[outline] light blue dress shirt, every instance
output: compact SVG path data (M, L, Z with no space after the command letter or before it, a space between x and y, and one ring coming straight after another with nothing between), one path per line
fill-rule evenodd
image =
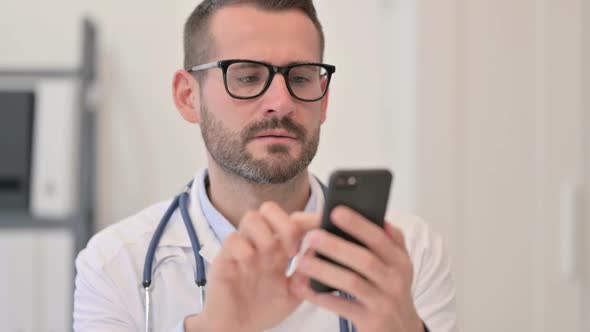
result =
M209 185L208 172L207 170L202 172L198 179L197 186L198 184L198 197L203 214L208 222L210 227L213 231L218 240L222 243L228 235L237 230L212 204L207 194L207 186ZM304 210L306 212L314 212L317 210L315 192L310 189L311 193Z

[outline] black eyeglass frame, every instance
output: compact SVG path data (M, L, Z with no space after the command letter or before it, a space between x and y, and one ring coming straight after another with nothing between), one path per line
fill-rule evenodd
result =
M324 97L328 90L332 75L336 72L336 67L332 65L320 63L297 63L282 67L258 61L242 59L228 59L195 66L186 70L189 72L195 72L214 68L218 68L222 69L225 89L228 94L233 98L245 100L257 98L266 92L272 83L273 80L276 73L281 73L285 79L287 88L291 96L299 100L306 102L314 102L320 100ZM266 84L259 94L249 97L245 97L237 96L230 92L227 81L227 71L230 65L235 64L236 63L249 63L261 65L265 67L269 70L269 78L266 83ZM298 97L293 91L288 80L289 73L291 69L305 65L313 65L321 67L326 70L326 74L321 75L327 78L326 86L321 96L314 99L307 99Z

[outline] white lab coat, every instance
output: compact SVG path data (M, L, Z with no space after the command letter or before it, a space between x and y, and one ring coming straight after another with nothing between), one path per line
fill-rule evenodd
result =
M146 252L154 231L170 201L157 204L105 229L94 236L77 258L74 303L74 331L144 331L144 292L142 286L142 274ZM414 268L412 294L419 314L433 332L456 331L455 292L450 269L450 262L440 237L429 230L428 226L418 218L393 210L388 213L388 220L403 231ZM183 331L182 324L184 316L200 312L199 292L194 280L195 260L178 208L170 220L156 251L153 268L151 301L152 331ZM285 320L270 331L274 332L301 331L334 332L339 331L338 318L335 314L309 303L305 302ZM190 213L202 246L200 252L208 266L220 249L221 245L202 214L197 197L197 186L193 186L190 196ZM315 206L322 207L324 198L321 187L314 176L309 176L317 201Z

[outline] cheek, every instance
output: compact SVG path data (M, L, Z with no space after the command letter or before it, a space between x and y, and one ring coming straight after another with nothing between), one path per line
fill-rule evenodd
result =
M221 121L224 127L233 132L240 132L248 123L251 119L257 108L247 102L238 100L231 97L226 93L222 84L220 87L213 89L206 90L206 102L205 104L209 112L213 114L217 120Z
M225 91L225 89L222 82L218 82L217 80L210 76L204 88L203 93L204 102L205 101L208 108L217 112L218 112L219 107L228 102L229 98L230 98Z
M321 113L321 104L314 101L314 104L303 108L301 112L299 112L299 117L298 122L302 124L309 129L318 127L321 123L322 114Z

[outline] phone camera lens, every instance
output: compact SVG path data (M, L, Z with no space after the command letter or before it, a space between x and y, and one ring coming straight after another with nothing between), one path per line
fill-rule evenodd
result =
M356 185L357 181L356 177L352 176L351 176L349 177L348 177L347 181L348 185L352 186Z

